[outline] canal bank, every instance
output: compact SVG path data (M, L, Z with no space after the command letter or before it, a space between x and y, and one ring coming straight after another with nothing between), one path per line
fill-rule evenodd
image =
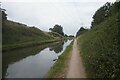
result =
M71 40L66 40L68 41L65 41L53 44L52 46L52 44L48 46L41 48L40 47L42 46L30 47L32 48L27 48L11 51L5 52L3 55L3 61L4 77L7 78L43 78L47 73L56 61L58 59L58 55L59 56L63 53L66 48L71 42Z

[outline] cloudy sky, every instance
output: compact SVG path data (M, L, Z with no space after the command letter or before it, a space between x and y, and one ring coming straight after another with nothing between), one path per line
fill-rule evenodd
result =
M58 24L62 26L66 34L71 34L75 35L78 30L81 26L88 28L90 28L91 23L93 14L94 14L96 10L107 2L115 2L115 0L81 0L8 0L1 0L2 8L6 9L6 13L8 14L8 19L11 20L18 22L20 22L26 24L30 26L35 26L42 30L47 31L49 31L49 28L53 27L56 24Z

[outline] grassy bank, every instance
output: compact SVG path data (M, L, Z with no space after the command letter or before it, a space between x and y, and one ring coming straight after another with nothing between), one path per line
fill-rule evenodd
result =
M119 29L120 25L119 27L120 22L119 22L115 20L120 19L120 13L118 13L110 17L106 20L100 24L96 26L97 27L93 29L78 37L78 43L81 53L81 55L83 59L84 65L86 69L88 79L89 78L118 78L119 80L120 76L119 77L120 70L120 61L119 63L120 59L119 44L118 45L119 37Z
M41 30L35 27L31 27L23 24L21 23L14 22L12 21L7 20L3 22L2 33L3 36L2 37L3 45L17 44L26 42L31 41L41 41L54 39L54 37L52 37L48 34L47 34Z
M67 47L63 53L61 54L63 55L60 55L57 61L56 63L55 61L55 63L48 73L48 76L46 77L51 78L60 78L65 77L65 73L64 69L67 64L68 59L70 55L71 49L72 51L73 40L69 46L67 46Z
M7 20L3 21L3 23L2 32L3 30L2 34L3 33L2 39L2 43L3 51L6 51L20 48L29 47L38 45L42 45L48 43L50 43L58 41L65 39L64 37L57 33L47 32L45 32L33 26L34 27L31 27L21 23L15 22L8 20Z
M60 41L65 40L65 38L61 39L54 39L50 40L38 41L32 41L21 43L17 44L19 43L15 44L10 45L12 44L8 45L4 45L2 46L2 50L3 52L16 49L28 47L34 47L32 46L42 45L46 44Z

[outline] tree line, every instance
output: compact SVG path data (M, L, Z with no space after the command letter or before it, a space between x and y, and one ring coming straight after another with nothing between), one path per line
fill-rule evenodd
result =
M48 29L52 32L55 32L65 37L74 37L74 35L68 35L64 33L63 28L61 25L55 24L56 25L52 28L50 28Z
M106 3L96 11L92 18L93 18L93 21L91 23L91 27L90 28L92 29L96 27L98 26L96 25L98 25L102 22L104 21L112 15L118 12L120 12L120 1L118 2L116 2L113 4L109 2ZM86 29L83 27L81 27L78 31L76 35L76 37L82 34L87 31L89 30L87 29ZM119 17L117 21L116 19L116 21L120 22ZM119 16L120 18L120 15Z

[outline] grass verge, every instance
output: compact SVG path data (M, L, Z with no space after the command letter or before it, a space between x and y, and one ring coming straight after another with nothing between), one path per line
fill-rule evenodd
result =
M61 78L60 74L61 76L64 71L62 70L64 70L68 60L70 54L72 49L73 42L73 40L69 46L67 46L67 48L65 50L62 54L63 55L60 55L57 61L56 63L55 61L55 65L54 63L53 68L52 66L49 72L48 71L48 76L46 77L51 78ZM64 75L65 77L65 74ZM63 76L62 75L62 77L63 77Z
M115 20L118 18L117 15L113 15L113 16L109 18L104 22L97 26L93 29L80 36L77 41L81 52L81 54L85 68L87 73L87 77L90 78L116 78L116 80L120 78L119 74L120 72L120 58L118 41L119 39L119 33L118 35L119 29L119 25L117 21Z

